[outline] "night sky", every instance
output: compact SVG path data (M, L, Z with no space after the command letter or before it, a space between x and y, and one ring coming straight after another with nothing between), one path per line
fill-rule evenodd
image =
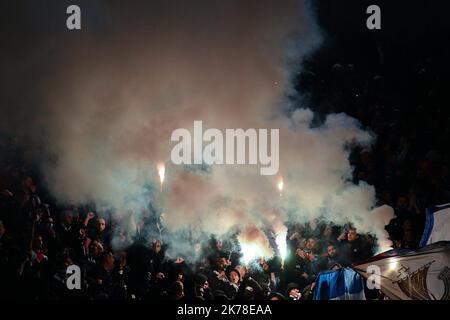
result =
M389 80L399 92L408 93L408 73L412 72L415 66L431 57L438 58L443 75L448 69L448 61L449 45L447 39L450 27L447 22L447 14L450 5L445 1L374 1L348 0L342 1L310 1L326 38L324 45L309 59L313 63L324 67L336 61L361 65L362 72L382 72L390 75ZM15 112L26 113L32 109L31 105L35 98L36 83L42 75L53 72L49 65L52 60L64 59L53 45L62 41L67 46L93 38L104 41L126 27L119 22L125 16L145 17L146 10L154 12L158 10L158 6L146 1L134 1L125 5L119 1L44 1L37 1L2 1L0 7L2 47L0 54L2 66L1 84L2 92L2 109L6 104L13 105ZM83 20L83 30L75 32L68 31L65 27L66 14L64 9L71 4L78 4L82 8ZM371 4L379 4L382 9L382 30L370 31L365 28L365 8ZM381 64L377 46L383 46L383 63Z

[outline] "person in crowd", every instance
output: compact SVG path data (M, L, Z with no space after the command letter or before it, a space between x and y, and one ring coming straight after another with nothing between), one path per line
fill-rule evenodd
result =
M56 231L58 242L59 247L63 248L68 247L74 247L76 242L79 235L79 231L76 227L74 221L73 213L68 210L62 213L61 220L59 224L57 224Z
M178 300L176 301L182 300L185 296L184 291L184 287L183 282L179 281L174 281L170 287L169 294L169 299L172 300Z
M341 260L334 244L329 244L327 247L326 253L320 262L319 261L320 267L318 267L322 270L330 270L333 266L342 264Z
M289 283L287 287L287 291L286 295L288 300L299 300L301 299L301 295L299 287L297 283Z
M7 250L13 243L13 239L8 233L4 223L0 219L0 251L3 250Z
M195 290L194 295L201 300L213 300L214 298L211 291L209 286L208 279L203 273L198 273L194 276Z
M32 248L31 253L31 262L32 264L36 263L40 263L48 260L48 258L46 254L47 253L47 249L45 248L43 239L41 235L37 234L33 240Z
M305 248L307 251L316 253L318 251L318 247L316 239L311 237L312 238L308 238L306 242Z
M323 230L321 237L319 238L318 245L318 253L323 253L327 251L327 247L331 244L332 245L336 245L337 241L332 225L326 225Z
M347 232L347 234L342 234L338 239L340 245L339 248L342 254L342 258L345 259L345 264L349 265L366 260L372 255L371 249L368 245L364 238L358 234L356 228L350 227Z
M228 276L228 280L229 278L228 284L223 287L227 290L225 292L230 299L233 299L236 295L239 289L241 282L240 274L238 270L234 269L233 269L229 271Z
M191 243L195 256L192 262L187 251L181 260L176 255L170 258L170 233L164 226L164 215L150 205L137 217L135 230L124 227L125 213L94 212L85 208L61 208L59 200L44 192L40 186L45 179L35 174L36 166L18 158L11 161L4 160L5 167L0 174L0 297L40 299L75 298L64 288L65 272L70 264L80 265L82 272L83 295L88 299L175 299L196 298L202 300L256 300L271 299L312 300L317 273L340 265L345 266L361 262L373 255L377 240L374 236L347 226L335 225L330 221L288 221L287 254L282 267L279 257L256 259L256 266L241 264L239 251L230 239L214 237L206 234ZM435 56L425 65L420 61L414 61L423 71L410 75L409 84L418 90L408 90L409 99L402 103L404 97L384 85L396 78L387 68L383 75L367 73L357 64L348 65L335 61L328 67L319 67L314 63L306 65L300 80L302 87L308 91L312 104L325 111L331 105L339 111L345 112L376 132L378 137L371 150L356 146L348 159L353 169L353 182L373 185L376 191L377 205L389 205L394 208L395 217L386 227L394 247L416 249L425 225L425 209L434 205L450 202L449 191L450 187L449 152L444 146L449 145L448 112L445 108L430 108L447 95L434 81L423 85L423 77L430 76L430 67L440 73ZM0 156L17 154L13 146L7 148L2 145ZM340 81L345 73L354 81ZM340 228L347 228L339 237Z
M235 300L264 300L268 297L266 293L260 284L252 277L248 275L242 280L242 281L239 287L239 289L235 297Z
M94 270L92 270L92 281L90 289L91 291L91 295L94 299L103 300L109 299L113 293L115 283L113 278L114 260L115 262L114 255L110 252L104 252L100 255L99 262Z
M109 242L109 234L106 228L106 220L103 218L98 218L96 227L89 229L87 229L87 233L85 239L85 249L89 254L89 250L91 243L96 242L97 242L105 248L109 248L110 247Z

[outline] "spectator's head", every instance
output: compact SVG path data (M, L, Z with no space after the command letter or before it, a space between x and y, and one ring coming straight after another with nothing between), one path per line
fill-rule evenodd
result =
M204 274L200 273L197 273L194 277L195 287L196 295L199 296L203 296L205 292L209 287L208 279L207 278Z
M266 260L264 260L266 259L262 257L260 258L259 259L259 264L264 271L267 271L269 268L269 266Z
M106 222L104 218L99 218L98 221L98 229L101 233L102 232L105 230L106 226Z
M62 221L64 225L68 227L68 226L72 225L73 221L73 216L72 212L68 211L64 211L66 212L63 212L63 217Z
M217 271L221 271L225 270L226 264L226 258L222 257L217 257L215 261L215 268Z
M296 299L295 300L299 299L301 295L299 289L299 287L297 283L289 283L287 287L287 296L292 299Z
M158 254L161 250L162 246L161 247L161 243L160 241L157 241L153 242L153 248L154 252Z
M309 238L306 243L306 246L305 246L307 250L311 251L315 251L316 249L316 240L313 238Z
M114 266L114 260L115 262L114 255L110 252L106 252L102 254L101 259L101 264L104 269L108 270L112 270Z
M239 265L237 265L234 269L238 271L240 275L240 279L244 279L245 276L247 271L245 266Z
M37 186L34 184L32 184L29 189L30 193L34 194L35 193L37 192Z
M358 236L356 228L349 228L348 232L347 233L347 240L350 242L355 241L358 237Z
M332 231L333 231L331 226L327 226L327 228L326 226L323 232L323 236L326 238L330 238L332 235Z
M201 273L197 273L196 275L195 273L194 279L196 286L198 286L202 287L206 285L208 285L207 277L203 274Z
M33 249L36 250L42 250L44 246L43 239L41 235L37 235L34 237L33 244Z
M402 195L397 198L396 210L403 210L407 209L408 205L408 200L406 196L404 195Z
M31 177L28 176L23 179L22 184L23 189L30 191L33 185L33 181Z
M205 292L205 288L202 286L198 285L195 287L195 291L196 297L203 297L203 296Z
M240 274L238 270L234 269L232 270L231 271L229 275L230 282L234 284L239 284L240 282Z
M179 281L184 282L186 279L183 271L182 270L178 270L178 272L176 272L176 277L177 281Z
M182 282L180 281L176 281L171 285L170 290L171 295L174 299L178 300L184 297L184 286Z
M335 245L328 245L327 249L327 253L328 257L330 257L331 258L336 256L336 250L334 246Z
M296 250L296 255L301 258L304 259L306 258L305 250L299 248L299 249Z
M103 253L104 249L102 245L98 241L94 241L92 245L92 250L90 251L94 257L96 257Z
M126 231L124 230L120 230L119 233L119 242L122 243L126 243L128 239L128 236Z

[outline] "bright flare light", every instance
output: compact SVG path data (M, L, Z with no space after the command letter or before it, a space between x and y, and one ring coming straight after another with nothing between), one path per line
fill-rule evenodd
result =
M280 177L277 185L278 191L279 189L280 196L282 196L283 188L284 188L284 184L283 177Z
M162 192L162 187L164 182L165 176L165 168L164 164L159 164L158 167L157 167L160 180L160 186Z
M256 243L241 243L240 246L241 246L242 260L246 265L250 263L253 260L264 256L264 251L262 247Z
M389 240L385 239L380 239L379 242L377 253L376 251L375 254L378 254L391 250L391 244Z
M287 255L287 245L286 240L287 232L282 232L277 235L275 240L280 254L282 261L282 265Z
M389 270L391 271L395 271L398 267L398 262L395 260L393 260L389 262Z

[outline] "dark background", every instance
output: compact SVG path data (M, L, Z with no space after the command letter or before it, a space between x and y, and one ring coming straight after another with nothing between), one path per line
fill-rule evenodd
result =
M366 181L375 186L380 205L387 204L395 209L396 216L387 228L396 247L416 248L422 233L425 209L450 201L449 148L450 142L449 73L449 25L450 3L446 1L404 1L318 0L311 2L324 36L324 45L298 64L304 65L302 71L294 81L301 98L296 107L308 105L316 112L316 124L320 123L324 115L331 112L344 112L360 120L364 127L374 132L377 138L374 148L369 151L354 149L351 160L355 168L353 182ZM3 128L14 119L23 119L20 125L27 127L26 119L33 118L34 87L47 68L39 64L39 57L58 55L53 51L36 52L37 45L43 41L57 41L60 36L83 37L86 32L103 33L115 24L101 10L106 1L65 1L2 1L0 5L0 64L0 136L2 140L0 158L2 169L13 163L20 164L25 160L28 148L18 137L4 136ZM66 15L61 14L69 4L79 4L82 8L87 27L79 32L69 32L65 27ZM366 7L374 3L381 7L382 30L368 30L366 26ZM17 105L17 114L6 114L4 106ZM38 180L39 173L31 166L27 174ZM11 65L18 69L12 71Z

